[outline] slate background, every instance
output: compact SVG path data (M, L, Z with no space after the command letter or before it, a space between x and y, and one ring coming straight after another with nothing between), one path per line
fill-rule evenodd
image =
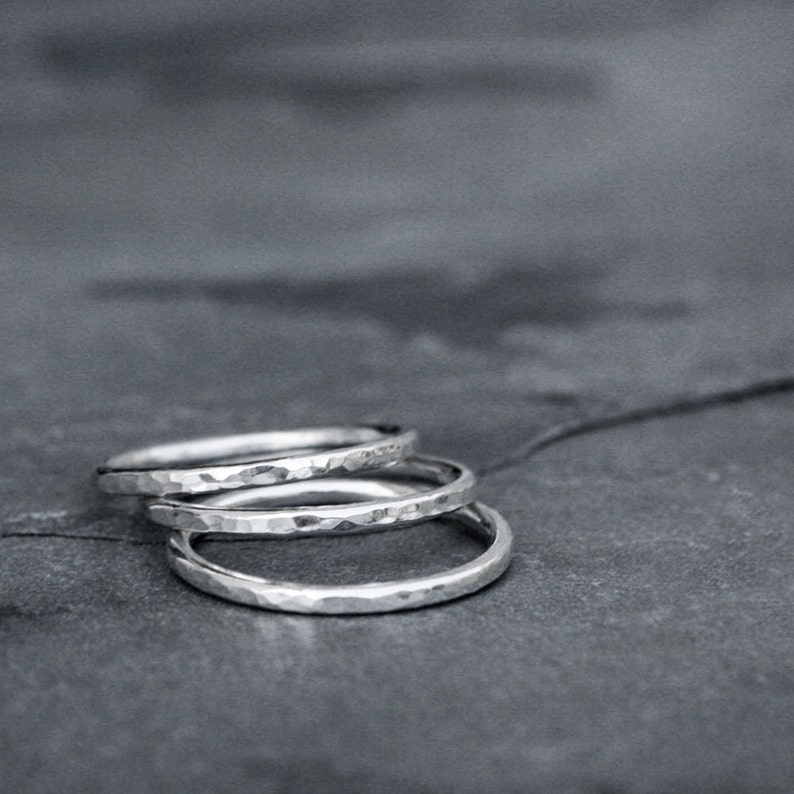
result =
M101 2L5 3L0 13L0 426L0 626L3 788L15 792L87 791L782 792L794 788L794 540L790 531L794 368L791 297L794 70L790 56L794 11L784 3L574 2L410 3L147 3L126 7ZM331 422L388 421L419 427L427 450L462 459L482 472L480 496L508 516L518 537L515 561L505 578L485 592L446 606L386 617L318 618L269 614L221 602L190 589L167 572L160 533L135 515L135 505L95 495L90 470L109 454L152 440ZM215 555L250 569L332 581L436 569L473 552L457 533L436 525L377 536L280 544L216 544Z

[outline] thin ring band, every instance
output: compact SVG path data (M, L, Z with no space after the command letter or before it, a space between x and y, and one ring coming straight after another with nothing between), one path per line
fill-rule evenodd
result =
M377 468L400 462L413 453L417 436L415 431L404 431L396 427L362 425L321 427L197 439L133 450L111 458L98 469L98 486L103 491L116 494L162 496L184 493L208 493L337 475Z
M475 592L498 578L508 567L512 545L512 533L506 520L493 509L475 502L449 516L463 522L489 540L490 544L484 553L466 564L438 573L406 580L346 586L323 586L271 580L236 572L211 562L198 554L192 544L197 536L190 532L171 531L167 546L169 563L175 573L198 589L224 599L265 609L286 612L327 615L381 613L418 608L447 601Z
M400 469L411 476L429 479L439 484L432 489L361 502L312 506L249 508L244 505L267 500L271 489L267 488L250 489L190 500L175 498L151 500L145 508L148 519L170 528L195 533L231 533L254 534L265 537L304 536L322 534L343 534L380 530L411 524L453 511L473 501L474 474L461 464L440 459L423 457L409 459Z

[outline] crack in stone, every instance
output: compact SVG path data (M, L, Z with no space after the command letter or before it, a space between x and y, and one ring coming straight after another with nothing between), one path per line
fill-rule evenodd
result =
M117 537L102 535L98 535L52 531L44 532L17 532L8 532L0 534L0 539L5 538L59 538L116 542L120 542L127 543L131 545L148 545L161 544L165 541L161 538L154 540L135 539L127 537Z
M557 443L574 437L655 419L690 413L794 391L794 375L787 375L775 379L763 380L732 389L726 389L695 396L681 396L665 401L614 413L560 423L536 435L499 460L475 469L478 476L485 477L501 472L521 464L537 453ZM52 531L48 532L9 532L0 534L0 538L58 538L120 542L136 545L152 545L162 543L162 538L151 540Z
M501 459L474 470L479 477L486 477L521 464L538 452L564 440L605 430L646 421L705 410L710 408L733 404L757 398L794 391L794 375L759 381L732 389L727 389L696 396L679 396L665 401L618 412L561 423L541 432L522 444Z

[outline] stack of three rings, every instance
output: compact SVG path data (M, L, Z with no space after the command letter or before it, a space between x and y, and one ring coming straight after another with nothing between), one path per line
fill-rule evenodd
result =
M508 566L512 543L509 525L497 512L473 500L474 476L464 465L442 459L414 455L416 433L392 427L348 426L257 433L171 443L128 452L110 459L98 471L98 487L109 493L145 496L144 508L149 519L170 529L167 541L168 560L173 571L196 588L228 600L273 610L314 614L361 614L411 609L447 601L477 591L500 576ZM196 549L198 539L227 534L285 539L321 535L340 535L397 529L446 515L473 531L488 544L483 554L466 564L435 574L397 581L325 586L273 580L234 571L207 560Z

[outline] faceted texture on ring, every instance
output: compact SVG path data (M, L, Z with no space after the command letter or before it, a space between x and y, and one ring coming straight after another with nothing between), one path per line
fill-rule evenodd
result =
M181 467L177 465L146 468L123 469L105 466L99 469L97 484L100 489L109 493L131 495L165 496L183 493L197 494L283 483L346 474L383 467L400 462L413 452L416 436L414 431L399 432L395 431L380 431L381 438L366 443L294 454L267 453L258 455L268 459L224 464ZM337 434L344 428L332 428ZM184 442L184 446L189 448L190 442ZM359 431L363 428L358 427L350 429ZM312 431L315 435L323 431Z
M455 512L454 516L486 538L491 543L483 554L466 564L437 574L401 581L345 586L323 586L274 581L235 572L202 558L191 545L192 533L175 531L170 533L168 543L169 564L179 576L197 588L223 599L265 609L308 614L356 614L379 613L418 608L454 599L476 591L497 579L508 568L512 546L512 535L509 525L499 513L480 503L473 503Z
M339 505L326 505L307 507L250 509L208 506L199 501L191 502L175 499L163 499L150 502L146 507L147 516L153 521L173 529L198 533L242 533L273 537L315 534L342 534L393 527L415 523L456 510L470 503L473 499L474 475L460 464L433 458L414 458L405 465L425 476L430 475L446 483L432 489L384 499ZM244 491L225 497L226 504L233 502L244 503L252 498Z

